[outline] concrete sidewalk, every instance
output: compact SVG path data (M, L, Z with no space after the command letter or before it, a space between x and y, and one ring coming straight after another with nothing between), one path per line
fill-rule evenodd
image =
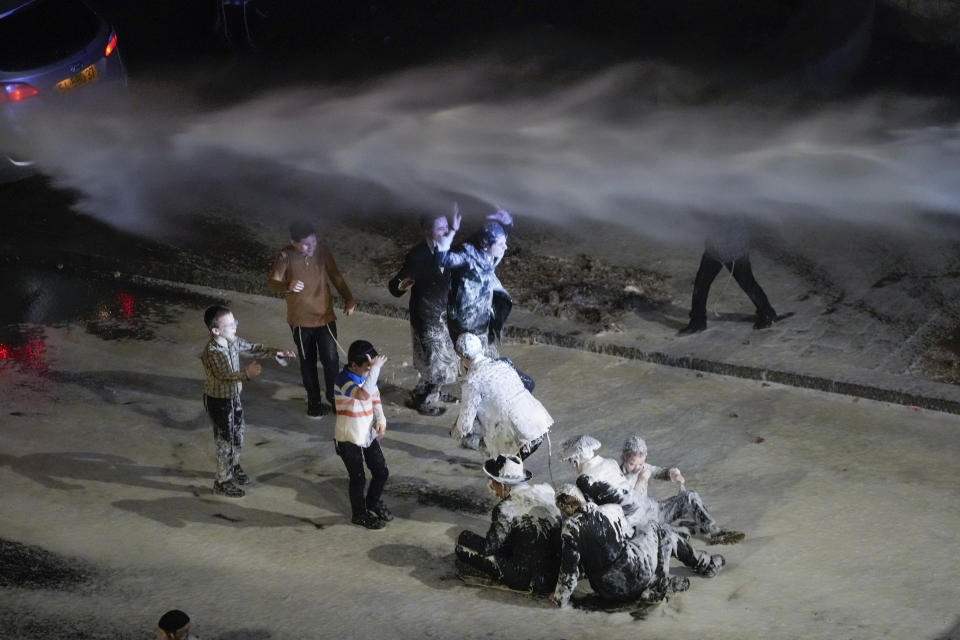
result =
M611 224L564 227L528 219L511 240L512 251L497 271L511 293L523 289L530 300L517 296L506 334L509 340L556 345L709 372L769 381L960 414L960 315L960 251L950 234L925 236L815 222L769 222L757 237L751 256L755 274L783 319L767 330L751 330L753 306L725 270L715 279L708 302L708 331L680 338L675 332L687 323L692 283L701 251L697 245L680 247L638 235L635 231ZM31 265L77 274L100 274L108 278L150 277L266 295L265 279L272 250L286 243L283 223L268 226L238 216L235 220L216 220L217 229L233 230L222 240L190 238L190 249L123 236L122 232L92 229L95 235L112 234L105 244L91 243L78 218L64 224L64 237L46 237L42 252L31 247L37 236L24 228L23 242L4 246L3 263L15 268ZM389 233L384 225L325 223L323 234L364 311L405 318L407 298L393 299L385 286L416 237L416 231L395 220L398 233ZM575 279L619 293L618 310L594 309L599 315L610 314L609 327L598 333L598 322L580 322L571 314L555 314L539 300L554 297L563 306L577 303L551 277L549 267L565 268L582 262L585 266L566 270ZM637 273L653 274L658 280L657 291L644 291ZM541 265L541 283L526 270L529 262ZM603 280L591 280L593 271L604 272ZM241 248L218 260L233 245Z
M753 331L753 306L726 270L718 275L710 291L707 332L680 338L676 331L687 324L693 280L701 253L698 247L675 247L644 238L618 227L583 229L581 233L551 228L516 233L520 255L507 257L497 271L506 288L511 291L512 262L523 262L530 253L572 262L586 255L598 266L614 266L626 275L619 288L638 287L631 270L641 269L663 275L660 295L669 298L669 303L621 312L612 329L596 333L595 326L567 318L534 313L517 299L506 330L507 339L568 347L679 367L779 383L953 413L960 413L960 386L943 380L960 380L957 357L949 353L937 367L924 366L937 352L937 342L949 341L960 325L960 254L950 238L926 238L926 244L907 250L899 243L912 241L880 233L866 234L860 229L856 238L796 224L791 232L802 249L784 243L773 229L759 239L751 257L754 273L782 318L769 329ZM407 247L375 236L343 235L333 228L330 240L354 294L366 303L365 311L405 317L407 299L390 297L383 280L370 278L377 261L396 261ZM898 254L894 265L876 259L873 253ZM351 250L362 236L362 251Z

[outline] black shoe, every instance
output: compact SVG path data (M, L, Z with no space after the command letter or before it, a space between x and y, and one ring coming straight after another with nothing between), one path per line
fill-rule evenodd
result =
M446 412L446 407L439 406L433 404L425 403L415 408L419 414L429 416L438 416Z
M777 319L777 314L772 308L762 312L758 312L753 328L756 330L764 329L770 327Z
M667 591L671 593L683 592L689 590L690 586L690 579L684 576L669 576L667 579Z
M309 403L307 410L307 416L314 419L319 419L323 416L327 414L328 412L322 404L323 403Z
M741 541L745 538L745 533L733 530L719 529L709 533L707 540L709 545L724 545L735 544Z
M688 325L678 331L677 335L681 336L692 335L692 334L704 331L707 327L706 320L691 320Z
M373 514L369 512L366 512L352 518L352 523L372 530L383 529L386 523Z
M368 507L368 512L385 522L393 521L394 517L392 513L382 501L378 501L375 505Z
M416 399L415 397L411 397L405 402L405 406L416 411L422 415L433 416L438 416L443 414L446 410L446 408Z
M248 476L239 464L233 467L232 471L232 475L235 482L240 485L246 485L249 480Z
M715 577L725 565L726 563L724 556L717 554L713 554L708 565L703 570L699 572L703 577L710 578Z
M245 495L245 491L239 487L232 481L221 482L215 481L213 487L213 494L236 498L242 497Z

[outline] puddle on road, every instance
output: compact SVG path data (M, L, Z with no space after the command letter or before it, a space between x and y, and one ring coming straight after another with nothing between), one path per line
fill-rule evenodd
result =
M46 327L81 326L89 333L105 340L153 340L160 326L180 320L185 309L198 311L212 304L224 304L223 300L190 292L80 275L27 268L0 268L0 319L0 367L10 364L36 369L45 369L46 351Z

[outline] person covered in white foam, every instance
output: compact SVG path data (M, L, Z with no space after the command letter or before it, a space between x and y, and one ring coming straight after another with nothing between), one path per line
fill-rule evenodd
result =
M697 492L686 490L685 479L677 467L664 468L647 462L647 445L639 435L630 435L624 443L620 460L620 468L630 488L631 501L640 505L639 512L643 518L670 525L684 526L693 534L706 535L710 544L730 544L744 539L744 533L723 528L718 525ZM656 501L648 495L648 483L651 478L664 481L673 481L679 485L679 493Z
M670 558L675 557L697 574L707 578L716 576L725 564L723 555L711 555L694 549L686 539L667 527L654 523L635 529L627 520L619 504L612 503L600 505L589 501L575 484L565 484L556 493L556 504L563 518L560 572L551 600L560 607L567 604L582 574L586 576L593 591L602 598L612 603L640 601L655 602L672 592L683 591L689 588L689 579L679 576L670 576Z
M642 525L651 519L644 502L640 501L631 491L632 486L622 472L620 466L616 460L597 455L595 451L601 447L600 441L590 435L579 435L568 438L561 443L563 461L571 463L578 473L576 485L590 501L600 505L609 504L616 504L620 506L631 525Z
M559 570L561 516L554 503L554 490L547 484L529 484L532 473L523 468L523 463L517 456L501 456L485 461L484 472L490 479L489 486L501 500L493 510L491 524L485 537L465 529L459 536L455 550L458 560L486 576L498 580L512 589L530 590L539 595L547 595L553 590Z
M489 459L502 455L515 455L524 460L539 447L553 423L553 419L541 403L528 391L515 367L509 361L492 359L485 355L481 339L471 333L462 333L456 340L456 350L467 370L461 381L461 403L459 415L450 435L469 448L483 447ZM475 430L475 421L479 422L480 428ZM469 443L471 438L478 442Z

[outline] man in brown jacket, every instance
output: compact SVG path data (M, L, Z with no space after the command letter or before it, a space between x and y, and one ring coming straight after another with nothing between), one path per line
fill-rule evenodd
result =
M267 287L275 293L284 293L287 306L287 318L297 347L303 383L307 394L307 415L317 419L331 410L322 405L317 364L318 358L322 366L325 386L324 394L330 406L334 406L333 391L334 381L339 372L339 361L336 343L337 331L330 287L331 281L344 300L344 311L348 316L353 313L356 303L326 244L318 242L312 223L299 221L290 225L291 244L282 249L274 262Z

